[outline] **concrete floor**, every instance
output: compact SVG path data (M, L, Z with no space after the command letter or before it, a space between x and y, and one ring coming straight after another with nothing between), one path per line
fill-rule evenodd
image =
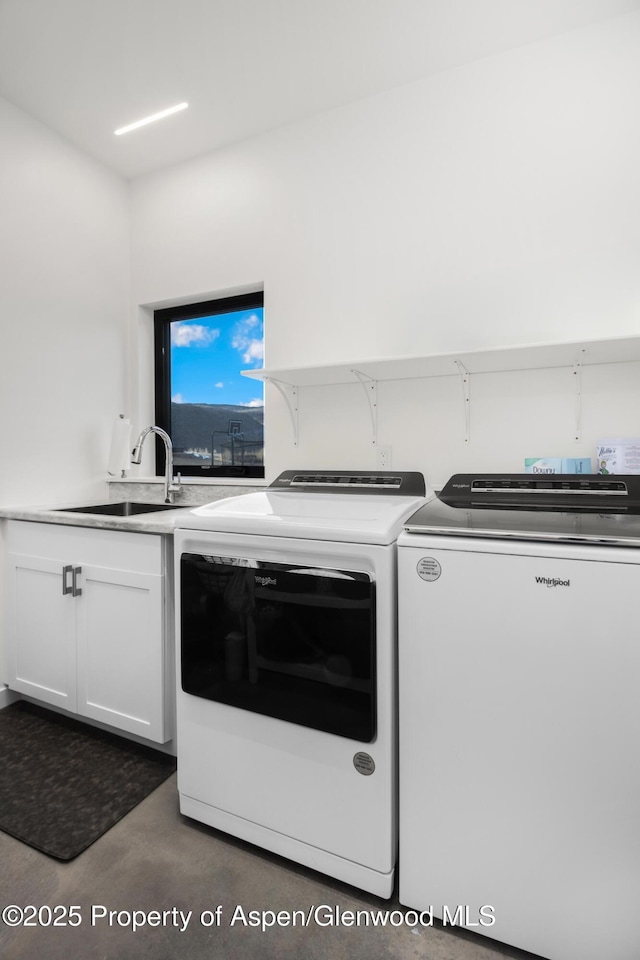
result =
M243 924L241 911L287 911L295 918L319 906L343 910L401 910L396 897L388 903L185 818L179 814L175 774L114 827L72 862L60 863L0 832L0 910L10 905L52 908L40 912L41 925L11 928L0 920L0 956L5 960L70 960L133 960L281 960L288 957L321 960L521 960L533 957L475 934L434 926L429 928L325 926L327 910L319 912L319 924L276 926L264 930ZM162 926L146 925L134 931L129 921L132 911L142 911L151 921L166 911ZM179 911L192 915L185 930ZM66 916L62 908L78 907ZM55 919L68 925L54 926Z

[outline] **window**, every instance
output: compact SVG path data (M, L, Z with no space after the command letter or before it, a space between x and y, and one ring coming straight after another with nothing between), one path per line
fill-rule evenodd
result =
M174 451L174 470L185 476L218 477L264 477L264 385L260 382L241 376L240 370L263 367L263 292L162 309L154 312L155 340L155 384L156 424L166 430L172 440ZM164 473L164 445L156 443L156 467L158 475Z

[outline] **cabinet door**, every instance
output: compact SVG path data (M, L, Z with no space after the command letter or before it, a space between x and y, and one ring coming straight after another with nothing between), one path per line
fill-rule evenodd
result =
M163 742L167 739L165 673L165 648L162 611L163 607L162 577L157 575L83 565L79 581L83 593L78 599L78 713L157 742Z
M43 702L76 712L76 653L75 626L76 604L70 593L63 594L64 575L62 561L10 553L8 560L8 583L7 680L11 689L34 697Z

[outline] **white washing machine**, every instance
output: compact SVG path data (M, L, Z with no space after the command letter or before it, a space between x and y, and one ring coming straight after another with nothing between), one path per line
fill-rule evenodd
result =
M181 813L383 897L392 895L397 851L397 675L396 540L404 520L426 501L424 479L420 474L287 471L263 492L223 500L189 512L175 531L178 658L177 723L178 784Z
M398 542L399 586L400 808L399 898L402 904L553 960L638 960L640 953L640 632L638 624L640 585L640 477L483 475L452 477L439 496L410 518Z

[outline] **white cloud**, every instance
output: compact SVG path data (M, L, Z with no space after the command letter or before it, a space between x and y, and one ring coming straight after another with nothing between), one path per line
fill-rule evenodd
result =
M258 362L263 360L264 352L263 342L262 339L255 339L248 342L243 354L243 361L246 363L257 364Z
M216 340L220 335L220 330L209 328L200 324L194 324L186 322L174 322L171 326L171 341L173 346L180 347L187 347L193 345L208 345Z
M261 324L259 317L254 314L237 324L232 340L233 347L241 352L243 363L258 366L262 362L264 353Z
M179 404L184 402L183 395L179 393L177 393L171 397L171 402Z
M261 399L255 399L248 402L243 403L239 404L240 406L253 408L256 407L261 407L264 405L264 401Z
M222 382L218 382L213 386L218 389L223 389L224 387L224 383Z

